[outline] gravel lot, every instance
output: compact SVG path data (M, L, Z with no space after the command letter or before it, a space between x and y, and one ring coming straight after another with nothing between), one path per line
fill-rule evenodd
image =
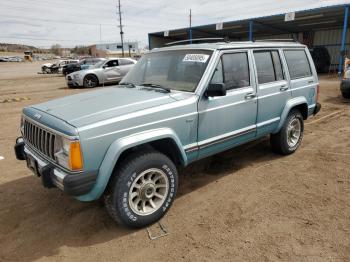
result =
M41 181L32 175L23 162L16 161L13 150L14 141L19 134L20 113L23 107L40 102L88 90L66 88L64 77L38 74L41 63L0 63L0 100L26 97L30 100L0 103L0 156L5 157L0 162L0 261L152 261L232 261L350 261L350 171L349 167L350 151L350 119L349 102L341 98L339 90L339 80L325 76L321 78L321 102L323 107L318 116L307 120L302 147L292 156L283 157L271 153L267 138L257 141L203 160L181 170L179 194L172 208L162 221L170 232L169 236L150 241L146 230L131 230L119 227L109 218L100 202L81 203L55 189L48 190L42 187ZM153 225L152 230L157 234L158 228Z

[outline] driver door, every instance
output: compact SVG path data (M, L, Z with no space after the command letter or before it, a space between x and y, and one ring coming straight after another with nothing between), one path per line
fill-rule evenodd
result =
M257 102L256 90L253 72L252 60L250 52L241 50L234 52L223 52L217 66L210 83L224 83L227 91L226 96L208 97L203 96L200 101L198 107L199 114L198 133L199 159L233 147L234 146L255 138L256 134Z
M104 65L103 70L105 77L106 81L109 82L116 81L120 79L122 75L122 73L118 67L119 66L118 59L114 59L109 61Z

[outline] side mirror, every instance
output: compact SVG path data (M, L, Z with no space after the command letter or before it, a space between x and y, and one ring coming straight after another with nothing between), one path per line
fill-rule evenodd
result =
M207 97L224 96L226 95L226 89L224 84L220 83L210 83L206 91L205 92L205 96Z

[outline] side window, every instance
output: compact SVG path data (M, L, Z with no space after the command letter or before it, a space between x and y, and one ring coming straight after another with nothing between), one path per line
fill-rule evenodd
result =
M261 51L257 52L254 52L255 64L256 64L258 79L258 83L261 84L267 83L276 81L275 80L275 75L274 70L273 63L270 51Z
M129 60L125 59L120 59L119 62L120 65L129 65L133 64L133 62Z
M273 61L275 74L276 81L284 80L284 72L283 72L281 60L278 51L272 51L271 53Z
M106 63L106 67L114 67L118 66L118 60L112 60Z
M211 81L213 83L224 83L227 90L244 87L250 86L250 78L248 61L248 57L246 52L242 53L238 53L226 54L222 55L220 62L219 62L215 72Z
M219 60L221 61L219 61L212 78L211 81L211 83L216 84L220 84L224 83L223 74L223 69L221 59Z
M285 50L284 52L288 67L291 79L303 78L304 77L312 76L311 70L310 66L309 61L304 50Z
M284 75L283 73L282 66L278 51L255 51L254 54L255 62L257 70L258 79L258 83L261 84L268 83L276 81L279 81L284 79Z

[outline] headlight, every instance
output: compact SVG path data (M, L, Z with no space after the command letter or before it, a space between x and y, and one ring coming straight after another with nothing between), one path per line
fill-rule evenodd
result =
M55 158L58 164L70 170L75 171L82 170L83 168L83 162L80 144L81 143L77 140L70 140L66 138L56 135L55 144L54 146Z

